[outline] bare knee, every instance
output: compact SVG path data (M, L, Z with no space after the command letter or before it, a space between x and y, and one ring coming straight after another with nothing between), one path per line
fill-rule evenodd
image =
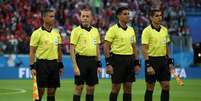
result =
M76 85L75 88L75 94L77 95L81 95L81 93L83 89L83 85Z
M129 94L131 94L132 90L132 83L130 82L126 82L128 83L124 83L123 87L124 91L124 93Z
M86 89L87 94L92 95L94 92L95 87L93 86L87 86Z
M146 89L149 91L154 91L155 85L155 83L146 83Z
M42 98L43 95L45 90L44 88L38 88L39 97Z
M169 87L169 82L167 81L163 81L165 82L161 82L162 91L163 90L169 90L170 86Z
M47 95L50 96L55 96L56 88L48 88L47 91Z
M112 84L112 93L118 93L120 91L121 85L122 84Z

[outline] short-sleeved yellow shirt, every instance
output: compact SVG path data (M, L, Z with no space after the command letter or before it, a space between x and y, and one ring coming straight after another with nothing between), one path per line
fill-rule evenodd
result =
M97 45L100 44L100 36L97 28L93 27L92 26L90 31L88 31L80 26L79 26L75 28L74 28L71 33L70 39L70 43L74 45L75 45L75 49L76 53L77 54L85 56L97 56Z
M43 27L41 27L39 28L32 33L30 42L30 46L32 46L37 47L36 52L36 58L39 59L44 59L51 60L58 59L58 45L62 43L61 41L61 37L58 30L56 29L52 29L51 32L49 32Z
M152 25L150 25L144 29L142 33L141 43L143 44L147 44L149 46L148 53L149 56L155 56L153 57L160 56L166 56L167 54L167 45L170 41L170 38L169 37L167 28L165 28L165 27L161 25L160 31L158 31L155 29L154 29Z
M127 26L127 29L123 29L119 24L114 24L116 25L111 26L107 32L106 33L105 40L108 41L112 43L111 46L111 52L115 54L122 55L130 55L134 54L132 44L135 44L136 42L136 36L133 28L129 26Z

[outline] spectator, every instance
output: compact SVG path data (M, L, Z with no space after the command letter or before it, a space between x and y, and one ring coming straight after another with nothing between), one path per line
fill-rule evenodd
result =
M164 21L161 23L168 27L170 35L178 35L178 33L183 33L182 35L188 34L188 28L186 25L186 13L184 9L186 7L190 7L199 9L201 8L201 4L200 0L3 0L5 1L0 0L0 29L1 33L1 38L6 38L9 34L13 35L16 40L18 41L17 46L19 47L23 46L23 48L28 49L27 41L29 41L25 39L30 36L32 31L36 29L41 26L42 22L41 13L39 13L45 9L43 8L49 8L54 7L57 13L56 18L58 22L56 27L62 27L62 32L68 34L63 38L63 42L68 43L70 34L74 27L80 24L79 19L79 13L80 9L83 5L90 4L94 10L96 16L93 20L93 24L100 29L101 36L103 37L105 36L105 32L110 25L114 24L115 18L114 13L116 9L116 5L127 5L130 11L130 15L131 25L136 29L136 33L138 37L140 37L142 30L149 22L147 15L151 7L158 7L162 9L164 13ZM18 53L27 54L29 52L22 49L17 49ZM9 43L4 41L1 39L0 42L5 45L4 48L8 48ZM64 48L65 47L69 47L69 44L65 44ZM3 49L3 52L6 53L6 49ZM7 39L8 41L14 39ZM7 32L9 29L9 33Z

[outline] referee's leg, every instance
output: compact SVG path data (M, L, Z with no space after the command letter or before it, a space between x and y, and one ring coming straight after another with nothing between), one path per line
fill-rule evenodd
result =
M75 85L74 93L73 97L73 101L80 101L80 97L83 89L83 84L80 85L76 84Z
M161 61L160 72L161 70L159 80L162 90L161 93L161 98L160 96L161 101L169 101L169 99L170 93L169 95L170 83L169 85L170 77L171 77L170 74L169 67L167 61L167 59L165 58L161 58L161 59L160 63Z
M112 83L112 90L109 97L109 101L117 101L117 97L121 87L121 83Z
M55 101L55 98L56 88L48 88L47 91L47 101Z
M169 101L169 81L161 81L160 84L162 89L161 94L161 99L160 97L161 101Z
M86 100L87 101L94 101L94 92L95 86L93 85L87 85L86 88L86 98L85 96Z
M41 101L42 97L44 94L45 88L38 88L39 98L39 100L34 100L37 101Z
M150 83L146 82L146 89L144 97L144 101L152 101L153 92L155 87L155 83Z
M123 97L123 101L131 101L132 99L131 95L132 93L132 82L127 82L123 84L123 88L124 92Z

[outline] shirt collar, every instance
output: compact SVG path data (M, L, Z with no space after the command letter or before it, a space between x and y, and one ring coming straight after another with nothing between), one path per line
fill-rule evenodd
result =
M91 26L89 27L84 27L81 23L80 27L83 29L84 29L89 32L92 28Z
M124 28L118 23L117 22L117 26L123 29L123 30L127 30L128 27L127 26Z
M155 28L151 23L151 28L156 30L156 31L160 32L161 28L161 25L159 28Z
M42 25L41 29L46 31L49 32L53 31L52 30L52 29L49 31L43 26Z

